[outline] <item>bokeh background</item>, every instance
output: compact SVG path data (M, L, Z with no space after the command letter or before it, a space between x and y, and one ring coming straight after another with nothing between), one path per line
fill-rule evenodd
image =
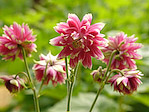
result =
M38 49L37 47L38 53L33 53L31 58L28 58L29 65L31 70L33 63L33 59L37 60L40 53L47 54L51 50L52 54L55 55L59 53L62 49L61 47L57 47L49 45L49 40L59 35L59 34L55 32L53 28L57 23L61 22L65 22L67 19L68 13L73 13L77 14L80 19L87 13L92 13L93 17L92 25L97 22L102 22L107 23L101 32L107 36L108 35L116 35L114 34L120 31L123 31L130 36L134 33L138 38L138 42L142 43L145 46L138 52L143 55L143 60L137 60L138 69L141 70L144 75L142 79L143 84L139 87L137 92L132 95L126 96L121 95L117 92L113 92L113 88L107 85L100 96L94 109L94 112L149 112L149 15L149 4L148 0L0 0L0 35L4 34L3 33L2 28L5 25L10 25L16 22L20 24L27 23L33 31L37 36L36 45L37 43ZM105 64L98 60L92 58L93 64L92 70L84 69L80 64L76 83L74 89L72 103L72 112L87 112L95 96L96 92L99 87L99 84L93 82L93 80L90 74L93 69L97 69L101 65L105 68ZM32 95L32 91L28 90L22 91L20 93L13 95L8 92L4 86L2 80L0 80L0 112L32 112L34 111ZM66 84L53 87L51 83L43 88L42 95L39 100L41 109L42 112L65 112L66 104L65 106L66 98ZM14 61L3 61L1 56L0 58L0 75L12 75L17 73L21 71L25 71L24 64L19 58ZM38 88L40 83L35 81L37 88ZM33 78L34 76L32 71Z

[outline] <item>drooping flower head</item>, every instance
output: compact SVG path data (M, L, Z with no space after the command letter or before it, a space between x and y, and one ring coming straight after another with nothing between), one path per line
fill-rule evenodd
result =
M64 60L57 60L57 56L53 56L50 51L46 56L42 54L40 56L40 61L35 61L36 64L33 66L33 70L35 71L36 78L38 81L42 81L43 77L44 79L44 84L47 85L51 79L53 85L56 86L57 84L58 83L63 84L61 83L65 83L66 76L65 71L65 64ZM47 65L47 69L46 67ZM46 74L45 72L46 70Z
M136 69L136 65L134 59L141 59L142 57L141 55L137 54L137 49L141 48L143 44L137 43L134 42L138 39L133 37L135 36L133 34L131 37L127 37L127 35L125 35L122 31L121 33L117 35L114 37L110 37L108 38L109 42L107 47L106 47L102 50L105 56L104 60L103 61L107 64L109 63L109 59L111 54L114 50L117 50L117 52L114 57L111 65L111 68L114 69L116 68L121 70L126 68L131 69Z
M101 38L105 36L102 34L100 34L100 32L104 26L104 24L102 23L98 23L91 25L92 17L92 15L90 14L86 14L83 18L81 22L78 17L74 14L69 14L68 17L67 23L62 22L58 24L57 25L54 29L60 34L62 35L50 40L50 44L57 46L64 46L63 50L62 50L58 56L58 59L61 59L65 57L70 55L70 67L74 68L78 62L80 60L84 66L85 67L91 68L92 66L91 56L96 58L99 59L103 59L104 56L98 47L102 47L106 45L106 40L103 38Z
M4 26L3 31L4 29L4 33L1 37L0 35L0 55L1 55L5 56L2 58L6 60L10 59L14 60L17 56L18 57L21 59L23 58L22 49L21 47L23 47L26 52L27 56L30 56L31 54L31 52L36 51L36 46L33 42L35 41L35 35L32 35L32 30L30 30L27 24L22 24L22 26L18 25L20 24L15 23L9 27L8 26Z
M17 77L13 75L14 76L0 76L0 79L3 79L6 87L11 93L16 93L21 90L25 87L25 83L23 79L21 79L18 75Z
M114 86L114 90L124 94L131 94L135 91L136 91L138 86L142 83L140 80L140 79L143 74L141 74L141 72L137 70L132 70L128 71L124 69L125 70L122 70L124 74L124 75L123 77L120 73L118 74L113 76L109 81L111 83L111 87L112 85Z

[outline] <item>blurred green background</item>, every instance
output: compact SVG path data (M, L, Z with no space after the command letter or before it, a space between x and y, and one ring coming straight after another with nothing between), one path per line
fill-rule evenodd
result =
M143 43L144 47L138 52L143 55L143 60L137 60L138 69L142 71L144 75L142 79L143 84L139 87L137 92L130 96L123 96L116 92L113 92L113 88L107 85L98 100L93 112L149 112L149 15L149 0L0 0L0 35L4 34L3 33L2 28L5 25L10 25L14 22L21 24L26 23L32 28L34 33L38 36L36 42L38 53L33 53L31 58L28 58L29 65L31 70L33 63L33 59L37 60L40 53L47 54L50 49L53 55L55 55L61 51L63 47L57 47L49 45L49 40L59 35L59 34L54 31L53 27L57 25L55 24L61 22L66 22L68 13L75 13L81 19L87 13L92 13L93 17L92 25L97 22L102 22L107 23L101 32L106 35L114 35L116 32L123 31L130 36L134 33L138 38L138 42ZM99 85L93 82L93 80L90 74L92 70L85 69L80 65L76 83L74 89L73 97L72 102L72 112L88 112L90 106L94 98ZM4 87L2 81L0 81L0 112L32 112L34 111L32 95L32 91L28 90L23 91L16 95L9 94L7 90ZM44 95L39 98L41 110L43 112L65 112L66 104L65 106L66 98L66 84L53 87L51 83L48 86L44 87L42 93ZM1 56L0 58L0 75L4 75L6 74L10 75L15 74L21 71L25 71L24 64L19 58L14 61L3 61ZM100 61L92 58L93 62L93 69L97 69L99 65L106 66ZM35 82L38 89L40 83L36 82Z

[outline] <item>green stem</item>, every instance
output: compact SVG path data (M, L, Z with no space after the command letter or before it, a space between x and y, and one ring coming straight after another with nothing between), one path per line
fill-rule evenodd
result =
M103 82L102 84L97 92L96 96L89 111L90 112L92 112L93 107L94 107L99 95L103 89L105 85L108 80L108 78L109 78L111 74L110 73L107 77L107 75L110 69L111 65L114 55L114 54L118 51L114 50L111 55L110 58L107 68L107 69L104 75Z
M119 112L124 112L123 106L123 102L124 98L123 100L124 96L120 96L119 99Z
M120 73L123 77L124 75L124 74L121 70L117 69L113 69L110 73L110 74L114 72Z
M36 90L36 89L32 80L32 78L30 74L29 69L26 58L26 53L23 47L22 46L23 57L25 65L25 66L27 73L31 86L31 88L33 92L34 101L35 109L36 112L40 112L39 104L37 95Z
M102 84L97 92L96 96L89 111L90 112L92 112L92 110L97 100L99 95L104 87L105 84Z
M68 93L70 84L69 81L69 80L68 67L67 57L65 57L65 64L66 70L67 82L67 95Z
M117 51L118 50L114 50L111 55L110 58L107 68L106 73L104 75L103 81L105 79L108 73L111 66L112 60L114 55Z
M41 95L40 92L42 89L44 82L45 81L42 81L38 91L38 95L37 93L38 99Z
M17 78L17 76L20 76L18 75L23 74L27 79L29 81L28 75L24 72L20 72L16 74L15 78Z
M79 64L77 64L76 68L75 66L74 74L71 75L75 75L71 77L71 80L68 92L68 96L67 105L67 112L70 112L70 104L72 95L73 89L74 86L77 73Z

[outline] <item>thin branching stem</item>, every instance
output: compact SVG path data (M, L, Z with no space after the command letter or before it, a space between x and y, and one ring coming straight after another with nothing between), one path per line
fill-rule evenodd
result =
M26 53L23 47L22 46L23 57L25 65L26 70L30 83L31 88L33 92L34 101L35 109L36 112L40 112L39 104L37 94L36 89L33 82L31 75L29 71L29 69L26 58Z
M70 107L71 103L70 105L72 95L73 89L75 82L77 74L79 64L78 63L74 70L74 72L75 73L71 74L70 84L68 92L67 106L67 112L70 112L71 106Z
M69 77L68 68L68 64L67 57L65 57L65 64L66 70L67 82L67 95L68 93L70 84L69 81Z
M107 69L104 75L103 81L98 91L97 92L96 96L89 111L90 112L92 112L93 108L94 107L99 95L103 89L105 85L108 80L108 78L109 78L111 74L108 74L109 71L111 66L112 61L114 56L117 51L115 50L114 50L111 55L110 58L107 68ZM107 75L108 75L108 76L107 77Z

